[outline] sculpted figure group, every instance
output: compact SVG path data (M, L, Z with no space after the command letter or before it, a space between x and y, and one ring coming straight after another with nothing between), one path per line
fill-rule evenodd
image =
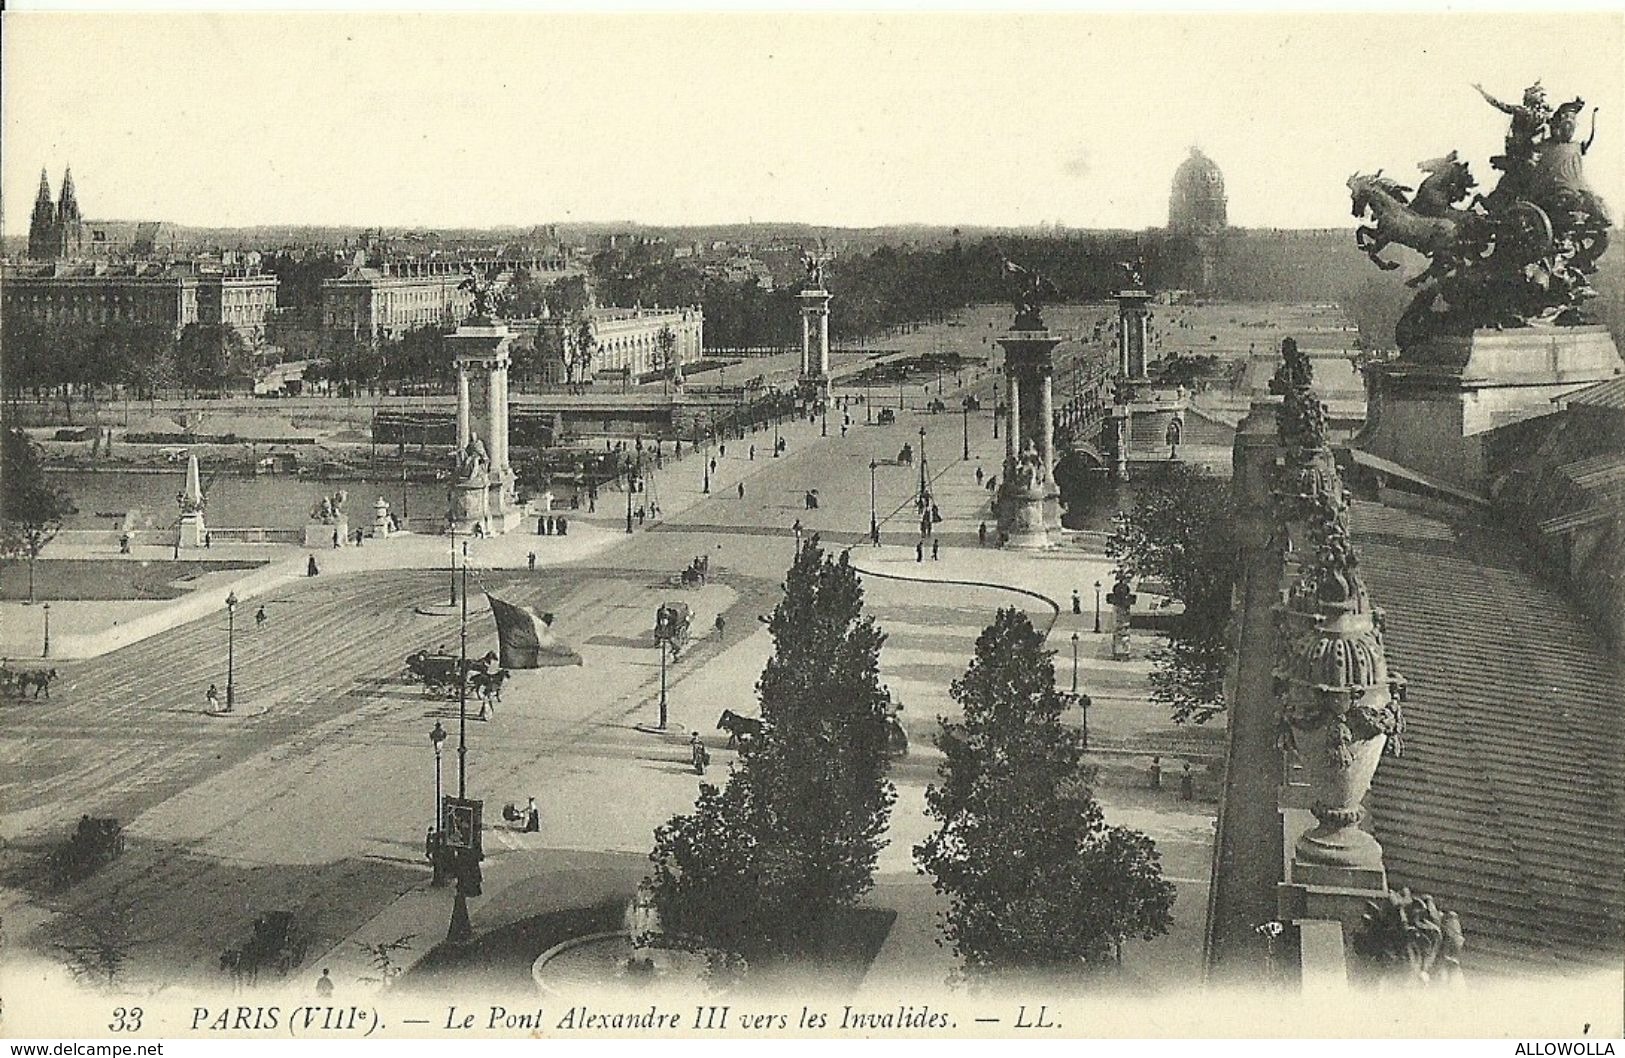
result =
M1521 104L1504 103L1476 85L1485 100L1511 118L1502 153L1489 161L1501 174L1493 190L1461 205L1478 183L1455 151L1417 166L1426 176L1414 190L1381 173L1353 175L1348 181L1354 216L1371 222L1356 229L1356 242L1381 269L1400 267L1380 254L1391 244L1405 245L1430 259L1428 267L1407 282L1419 290L1398 326L1400 346L1438 334L1462 334L1479 327L1524 326L1537 319L1568 325L1587 321L1579 305L1595 295L1589 281L1606 246L1612 220L1606 205L1586 181L1582 161L1595 140L1595 108L1590 133L1583 142L1575 141L1583 99L1550 107L1539 83L1524 91Z

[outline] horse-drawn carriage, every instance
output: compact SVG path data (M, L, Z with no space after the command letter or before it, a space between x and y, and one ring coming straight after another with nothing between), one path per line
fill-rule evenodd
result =
M888 408L884 408L879 411L877 415L877 423L880 425L893 425L896 421L896 414L894 409Z
M278 909L261 915L254 921L250 938L241 946L221 953L220 969L231 974L236 983L253 982L261 970L269 969L284 977L304 961L309 945L309 936L298 924L293 912Z
M50 684L59 676L56 668L19 670L10 668L9 663L0 660L0 696L11 698L40 697L50 698Z
M83 815L80 819L72 838L52 852L47 861L47 870L51 889L61 889L89 875L125 851L125 839L122 826L116 819Z
M677 586L688 587L702 587L708 582L709 572L709 555L701 555L695 557L688 566L673 578L672 583Z
M498 667L498 654L490 652L478 659L466 659L442 652L432 654L423 649L405 657L405 661L410 677L423 684L426 694L437 694L447 697L454 697L465 688L486 701L498 703L501 699L501 688L508 675L507 670Z

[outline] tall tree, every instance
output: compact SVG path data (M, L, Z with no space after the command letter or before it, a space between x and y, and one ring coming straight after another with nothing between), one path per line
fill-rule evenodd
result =
M19 428L6 430L3 445L3 462L0 467L4 480L0 492L0 552L7 556L25 557L29 564L29 602L35 599L34 569L38 556L59 530L64 516L72 511L72 502L65 492L52 484L45 475L41 450Z
M694 813L675 817L656 832L653 877L663 922L674 931L700 935L752 957L819 951L834 912L853 903L870 888L894 791L886 778L886 719L894 710L889 691L880 684L878 662L884 635L862 611L863 592L854 569L810 543L800 550L787 576L784 594L768 625L776 647L758 684L765 730L742 751L740 764L722 790L704 784Z
M1236 573L1236 548L1233 505L1227 481L1185 466L1168 466L1160 476L1137 487L1135 506L1117 516L1106 554L1133 577L1150 577L1163 581L1184 609L1167 642L1152 651L1152 698L1170 707L1174 721L1202 723L1224 710L1223 679L1228 657L1226 631Z
M927 812L940 823L937 832L914 850L916 861L950 902L944 924L945 937L963 961L967 976L982 978L1015 972L1061 973L1100 968L1120 961L1122 941L1132 937L1150 938L1167 932L1174 891L1162 877L1155 845L1139 832L1107 825L1091 791L1080 733L1061 722L1073 696L1057 691L1051 653L1024 613L1009 607L979 636L973 661L950 691L963 710L963 721L942 720L937 744L946 756L938 771L942 783L927 788Z

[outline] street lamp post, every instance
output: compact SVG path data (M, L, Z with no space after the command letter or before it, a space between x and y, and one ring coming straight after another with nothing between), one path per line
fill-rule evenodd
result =
M709 459L702 458L703 477L702 494L709 494L711 490L709 471Z
M467 586L468 564L468 543L463 543L462 599L460 626L459 695L459 732L458 761L459 775L458 796L461 800L466 797L466 771L467 667L468 611Z
M866 383L864 400L866 415L866 424L872 424L872 382Z
M234 591L229 593L226 599L226 604L228 612L228 674L226 692L226 711L231 712L234 706L234 614L239 601Z
M659 720L658 727L662 730L666 729L668 718L667 678L667 654L669 643L669 638L662 638L660 644L660 676L661 680L659 706Z
M780 436L779 423L780 415L776 412L774 420L774 434L773 457L777 459L780 455Z
M821 436L827 437L828 400L827 398L821 402Z
M42 604L42 608L44 619L44 631L43 640L42 657L50 657L50 625L49 621L50 605L47 601L46 603Z
M434 754L435 788L431 851L431 863L433 871L431 886L443 887L445 883L442 847L444 825L442 803L442 755L443 745L449 735L437 719L429 736Z
M1094 583L1095 595L1094 632L1101 633L1101 600L1102 582L1098 580Z
M456 522L454 517L448 517L448 528L451 544L449 571L450 591L450 606L455 608L457 604L457 593L456 566L457 544Z
M1071 691L1075 696L1078 689L1078 660L1079 634L1074 631L1071 635L1072 659L1072 668Z
M467 641L468 629L467 575L468 571L468 546L466 540L463 545L463 594L460 627L459 693L458 801L466 800ZM448 942L461 943L471 939L472 932L467 903L468 890L471 886L470 873L479 870L473 849L460 848L455 850L458 858L453 868L456 884L452 914L447 936Z
M971 399L967 394L962 403L963 450L963 460L968 461L970 457L968 434L968 417L971 406Z
M869 465L871 480L870 498L871 502L871 522L870 531L872 540L878 538L878 527L876 497L876 473L878 466L878 461L872 458Z
M626 474L626 492L627 502L625 524L625 532L629 534L633 533L633 505L632 498L634 486L634 476L632 468L629 464Z
M919 431L920 445L920 484L919 488L920 504L922 510L929 504L929 497L925 441L926 439L926 429L922 426Z

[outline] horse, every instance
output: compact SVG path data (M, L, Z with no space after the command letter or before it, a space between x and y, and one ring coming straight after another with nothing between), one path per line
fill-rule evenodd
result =
M1409 205L1416 214L1429 217L1443 217L1477 185L1477 180L1470 174L1468 163L1458 160L1458 153L1453 150L1447 155L1419 163L1418 169L1429 174L1419 185Z
M505 669L499 669L495 672L475 671L469 675L469 688L490 703L502 702L501 691L504 683L511 673Z
M734 748L742 742L760 737L765 727L765 722L760 719L743 716L725 708L717 725L718 730L727 731L729 735L728 748Z
M48 670L33 670L16 673L14 677L17 697L22 697L28 692L29 688L33 688L32 698L37 700L42 692L47 701L50 697L49 689L51 684L59 675L55 667Z
M1368 212L1375 225L1356 228L1356 243L1379 268L1396 270L1401 264L1379 257L1381 250L1394 243L1408 247L1432 259L1429 269L1409 282L1414 286L1431 276L1445 273L1478 238L1484 218L1457 209L1443 216L1425 216L1417 212L1406 197L1410 190L1378 171L1374 174L1354 174L1347 182L1351 195L1353 216L1363 220Z

